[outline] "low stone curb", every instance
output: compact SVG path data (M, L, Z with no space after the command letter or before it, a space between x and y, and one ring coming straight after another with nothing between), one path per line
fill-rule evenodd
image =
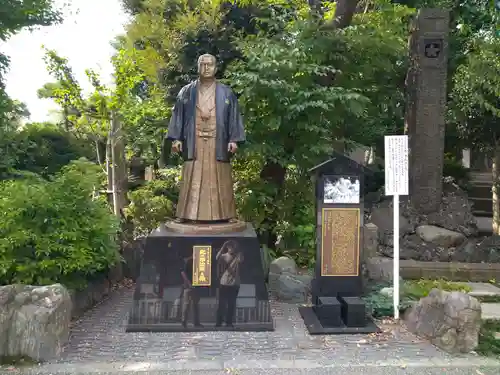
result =
M333 363L328 365L310 360L296 360L240 361L236 360L222 362L216 360L212 361L178 362L122 362L110 363L86 362L75 364L52 364L22 369L16 369L15 373L24 375L67 374L77 375L111 373L115 374L146 373L159 373L185 371L198 371L202 372L223 371L227 374L241 374L242 370L253 371L271 369L304 370L322 369L332 371L336 369L371 369L370 374L376 368L393 368L406 369L415 368L430 369L434 368L447 371L451 369L483 369L490 368L496 371L500 368L500 361L488 358L479 357L475 358L462 358L458 356L451 360L434 359L430 358L407 362L396 359L392 361L381 361L357 364L337 364ZM0 373L5 369L0 367ZM10 374L14 373L10 369Z
M400 259L400 274L403 279L415 280L422 279L444 279L452 281L461 281L466 280L480 282L487 282L490 280L500 280L500 264L482 263L435 262L428 262ZM370 279L378 281L388 281L392 280L392 275L393 259L384 257L373 257L366 260L366 267Z

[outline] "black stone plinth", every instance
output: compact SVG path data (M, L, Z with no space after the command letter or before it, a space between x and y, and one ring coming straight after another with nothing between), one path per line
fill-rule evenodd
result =
M176 233L162 226L148 236L145 243L140 275L138 279L126 328L126 332L185 332L230 330L239 331L272 331L274 328L265 280L259 242L252 226L248 224L244 231L227 234L201 234L197 235ZM230 242L233 254L240 254L239 266L235 268L239 274L239 285L231 285L221 280L226 267L222 256L217 259L217 254L221 248L227 249ZM194 286L187 288L184 279L186 274ZM234 305L234 314L226 314L230 307ZM218 325L218 316L222 316L222 325ZM194 318L198 310L198 319ZM224 314L218 314L222 309ZM232 320L232 325L226 324Z
M298 308L309 334L314 335L344 334L360 334L375 333L380 332L380 329L368 318L364 327L349 327L343 324L337 327L326 327L322 325L315 312L314 307L304 306Z
M319 320L324 327L338 327L342 325L341 314L341 305L337 298L331 297L318 297L318 305L314 306L314 310Z
M338 297L341 305L341 311L342 319L344 323L347 327L364 327L366 323L366 309L364 301L358 297Z

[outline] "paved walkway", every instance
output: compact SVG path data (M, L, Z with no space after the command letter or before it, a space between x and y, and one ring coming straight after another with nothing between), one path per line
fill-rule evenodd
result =
M295 305L272 303L276 327L275 332L249 333L216 332L196 333L124 333L124 324L132 296L132 290L125 288L115 292L110 298L92 311L74 325L71 339L60 360L32 368L19 369L0 367L0 373L47 374L194 374L212 375L305 374L315 375L330 374L355 375L359 374L382 375L416 374L423 375L491 375L500 373L500 363L494 360L482 358L475 355L451 356L416 338L397 325L390 322L382 322L383 333L375 335L309 336Z

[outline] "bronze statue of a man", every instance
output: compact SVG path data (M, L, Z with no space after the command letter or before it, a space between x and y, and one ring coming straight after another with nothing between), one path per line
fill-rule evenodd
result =
M236 96L230 88L216 81L216 59L213 55L205 54L198 58L198 68L199 78L183 87L178 94L168 129L167 139L172 140L172 152L181 152L184 160L181 185L176 215L179 221L210 222L225 222L235 218L236 214L230 158L237 150L238 144L245 141L245 132Z

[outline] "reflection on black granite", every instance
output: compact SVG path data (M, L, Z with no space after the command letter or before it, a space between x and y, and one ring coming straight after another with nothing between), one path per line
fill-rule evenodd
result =
M272 330L273 325L258 241L255 236L225 237L197 237L177 236L171 232L161 236L152 236L147 240L141 272L136 288L128 322L127 331L185 331L230 329L249 331Z

